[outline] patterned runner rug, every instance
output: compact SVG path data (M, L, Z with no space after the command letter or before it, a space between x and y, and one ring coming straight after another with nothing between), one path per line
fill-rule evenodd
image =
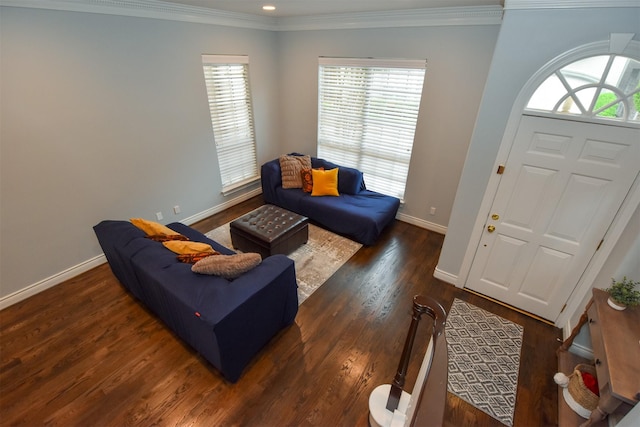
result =
M301 304L361 248L361 244L311 224L309 224L309 240L287 256L295 261L296 276L298 284L298 294L299 304ZM226 224L206 233L207 237L229 248L233 248L229 230L229 223Z
M468 303L455 299L448 316L446 323L449 362L448 367L448 391L508 426L512 426L516 397L517 384L523 333L523 327Z

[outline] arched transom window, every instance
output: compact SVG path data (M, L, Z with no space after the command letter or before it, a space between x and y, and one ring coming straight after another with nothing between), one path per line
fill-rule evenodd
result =
M594 56L582 59L560 68L551 75L539 86L530 99L526 108L529 112L544 112L565 117L571 116L594 120L612 120L640 124L640 61L624 56L612 54Z

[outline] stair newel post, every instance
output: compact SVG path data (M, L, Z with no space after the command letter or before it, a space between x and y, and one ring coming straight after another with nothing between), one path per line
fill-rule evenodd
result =
M392 412L398 408L404 385L408 367L418 325L422 314L429 312L429 308L421 297L418 295L413 298L413 312L412 319L403 350L397 372L391 385L390 393L387 402L386 409Z

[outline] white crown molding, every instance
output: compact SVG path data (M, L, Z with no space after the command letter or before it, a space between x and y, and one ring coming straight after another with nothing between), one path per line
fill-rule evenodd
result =
M500 25L502 21L503 7L497 6L427 8L423 9L354 13L276 18L253 14L238 13L172 3L159 0L0 0L0 6L31 8L127 16L188 22L275 31L290 31L383 28L465 25ZM601 8L622 7L640 7L640 0L505 0L504 10Z
M266 30L277 30L276 18L272 17L223 11L206 8L170 3L158 0L0 0L0 6L7 6L77 12L104 14L179 21Z
M267 17L259 15L228 12L206 8L182 5L156 0L0 0L0 6L5 6L115 15L170 20L275 31L289 31L403 27L461 25L499 25L502 20L502 6L473 7L459 7L356 13L293 17Z
M283 31L320 30L379 28L415 27L436 26L471 25L501 25L503 8L499 6L482 6L478 7L451 7L371 12L293 17L278 18L278 30Z
M624 7L640 7L640 0L505 0L504 10L531 9L566 9L589 8L601 8Z

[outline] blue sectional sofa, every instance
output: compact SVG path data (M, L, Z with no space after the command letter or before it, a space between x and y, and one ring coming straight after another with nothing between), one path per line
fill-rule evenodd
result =
M314 169L322 168L326 170L338 168L338 188L339 196L314 196L298 188L283 188L279 158L261 165L261 180L264 202L279 206L307 217L329 230L348 237L365 245L373 245L384 229L395 219L400 203L400 199L371 191L366 189L362 172L356 169L340 166L320 158L311 157L311 164Z
M266 258L256 267L233 280L228 280L218 276L196 274L191 271L191 265L178 261L175 254L167 249L160 243L147 238L145 233L127 221L103 221L93 228L113 272L122 285L159 317L177 335L192 347L221 372L228 381L236 382L247 365L260 350L277 334L293 322L298 310L297 286L293 261L282 255L276 255ZM234 252L179 222L167 226L192 241L209 243L219 253L229 255Z

